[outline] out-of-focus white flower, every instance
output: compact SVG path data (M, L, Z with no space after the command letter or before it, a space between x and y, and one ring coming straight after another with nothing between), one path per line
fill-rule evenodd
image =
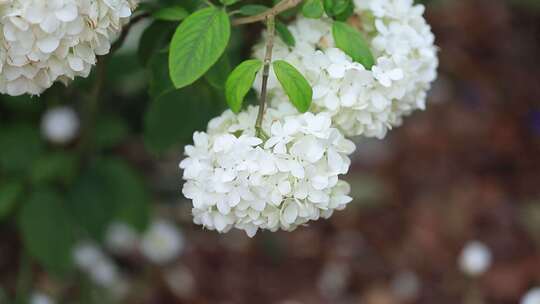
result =
M154 221L143 235L140 244L141 248L140 249L143 254L152 262L158 264L163 264L173 261L183 250L185 245L185 241L183 236L179 229L173 223L163 219L159 219Z
M124 223L120 222L113 222L108 228L106 236L106 244L108 249L115 253L120 254L126 254L131 252L136 249L138 241L138 236L136 231L130 226Z
M225 233L234 227L245 231L251 237L255 235L258 229L291 231L309 221L330 217L334 211L343 209L352 199L348 195L350 188L346 182L339 180L338 176L347 173L350 163L349 156L356 147L336 129L331 127L331 120L328 114L289 114L291 111L284 102L281 109L268 108L264 117L263 127L269 138L266 142L255 136L255 123L258 107L250 107L236 116L230 109L209 123L207 133L197 132L193 135L194 145L185 147L185 153L188 157L179 164L184 171L183 177L186 182L183 188L183 195L193 201L194 222L212 230Z
M416 110L425 108L426 94L436 77L438 64L437 49L434 44L434 35L423 17L424 6L414 4L412 0L355 0L355 9L362 31L368 39L370 48L377 61L370 71L335 47L331 30L332 24L331 19L307 19L300 16L288 27L296 39L295 47L290 47L278 38L275 43L274 58L288 61L303 73L314 89L312 110L316 112L329 112L332 117L333 124L347 136L363 135L369 137L383 138L390 128L401 125L403 117ZM268 85L272 104L283 102L287 100L276 77L272 74ZM263 59L265 52L264 42L255 47L254 56ZM259 91L261 80L257 80L254 87Z
M323 268L318 281L318 287L319 291L325 298L330 299L338 299L343 296L349 282L350 277L351 273L349 265L347 263L339 262L329 262Z
M41 127L42 133L48 141L58 144L64 144L69 142L77 136L80 124L79 118L76 112L71 107L56 107L46 111L42 118Z
M467 244L464 248L459 258L459 266L463 272L470 276L479 276L483 274L488 270L491 265L492 261L492 255L490 249L484 244L480 242L476 241L472 241Z
M532 289L525 294L521 300L520 304L540 304L540 287L538 287Z
M117 268L113 261L98 247L94 244L85 242L77 245L74 250L74 261L77 266L90 277L93 282L98 285L107 288L116 285L120 278L120 276Z
M34 292L31 297L30 300L30 304L54 304L55 302L52 298L45 294L41 292Z
M87 77L91 68L96 62L96 56L108 54L112 42L118 35L135 8L137 0L11 0L8 5L0 6L0 93L12 95L30 94L35 95L39 94L51 86L54 82L59 81L66 83L78 76Z

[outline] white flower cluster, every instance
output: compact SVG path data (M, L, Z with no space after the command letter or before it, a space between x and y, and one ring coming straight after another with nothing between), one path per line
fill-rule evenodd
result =
M332 24L330 18L308 19L301 17L288 27L296 40L295 47L289 47L279 39L275 41L274 58L288 61L304 74L314 89L312 112L330 112L334 124L347 136L363 135L369 137L383 138L389 129L402 123L403 117L418 109L425 109L426 94L435 78L438 65L437 50L434 44L434 35L423 17L424 5L414 5L413 0L355 0L356 14L349 22L360 29L368 40L370 48L375 58L376 64L369 70L355 62L341 50L336 48L332 34ZM273 72L268 86L274 97L273 104L287 100ZM255 47L254 54L256 58L264 58L264 42ZM261 81L255 81L255 86L259 91Z
M324 113L316 114L308 113L300 115L287 113L284 109L268 109L264 117L263 130L267 131L268 140L264 141L256 137L255 124L258 107L251 107L246 111L236 115L229 110L209 123L207 133L201 132L194 133L194 144L186 147L185 152L188 157L180 163L180 168L184 169L183 177L186 181L183 188L184 195L193 201L194 222L219 232L226 232L234 227L245 231L252 238L260 228L275 231L279 229L290 231L309 221L331 216L334 210L342 210L351 200L349 195L350 188L347 183L338 179L338 175L347 173L350 163L348 156L355 150L354 144L348 140L336 129L331 127L331 117Z
M140 237L137 233L131 226L121 222L112 223L107 230L106 241L107 248L116 254L122 255L126 255L138 250L143 256L153 263L163 265L172 261L182 253L185 247L185 241L182 232L176 227L174 223L168 220L160 218L156 218L150 224L146 231Z
M77 76L87 77L91 68L96 62L96 55L104 55L109 52L112 40L116 38L122 27L131 15L136 5L137 0L2 0L0 6L0 93L12 95L31 94L39 94L49 87L56 81L67 82Z

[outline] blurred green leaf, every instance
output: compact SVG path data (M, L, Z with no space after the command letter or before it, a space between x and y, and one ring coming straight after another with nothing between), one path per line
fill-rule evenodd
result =
M94 239L101 240L108 226L114 218L114 212L116 208L114 199L111 193L112 188L108 182L106 175L103 174L98 164L92 164L82 173L71 188L68 194L68 208L79 226Z
M160 9L152 13L152 15L155 19L159 20L168 21L180 21L187 17L189 13L188 12L188 11L181 6L177 5L173 5L175 6L165 7Z
M332 17L337 16L343 13L348 9L352 2L352 0L323 0L323 2L324 8L328 16Z
M4 126L0 127L0 169L8 173L22 174L28 171L33 165L35 161L40 155L43 149L43 145L38 128L30 125L22 124Z
M222 107L216 104L213 100L217 99L211 93L208 86L203 86L199 81L197 84L183 89L171 91L161 96L152 102L145 115L144 122L144 137L145 143L149 150L156 153L162 152L178 144L190 142L194 131L205 129L208 120L217 115Z
M322 17L324 13L324 9L323 5L322 0L306 0L302 8L302 12L303 14L306 18L310 18L317 19Z
M238 113L242 106L245 97L251 88L256 76L256 74L261 68L263 63L259 58L245 61L235 68L228 78L226 84L226 98L229 106L233 112Z
M278 79L292 103L299 111L303 113L309 110L312 100L313 91L309 83L299 71L295 67L283 60L278 60L273 63L274 71Z
M78 161L75 155L60 151L42 155L36 162L32 169L31 175L30 177L33 184L40 184L55 181L66 181L71 180L75 176L77 169Z
M151 24L148 28L146 28L141 37L139 44L138 55L139 59L143 66L147 65L153 54L163 49L167 46L176 26L175 23L160 21L156 21Z
M239 10L240 14L244 15L245 16L252 16L260 14L270 9L270 8L264 5L250 4L251 5L246 5L242 6Z
M66 211L61 198L58 194L49 189L38 189L31 194L29 199L23 204L19 218L19 224L23 242L29 253L50 272L58 274L65 274L71 269L72 263L72 249L74 242L74 238L73 233L74 229L71 219Z
M229 59L227 53L224 53L215 65L205 74L205 78L209 84L218 89L223 89L227 80L228 75L231 71L231 67Z
M16 205L23 191L23 184L18 182L8 182L8 183L0 185L0 220L2 220L8 216Z
M169 71L173 82L176 88L182 88L191 84L202 76L219 60L226 48L231 34L231 29L229 17L225 10L215 7L209 7L200 10L191 15L183 21L177 29L172 39L169 56Z
M114 210L114 219L129 224L134 228L143 231L146 227L148 223L150 214L149 207L150 197L145 184L141 177L129 164L122 160L116 159L105 159L99 165L99 169L109 187L109 193L114 201L115 210Z
M342 50L355 61L361 63L366 69L370 70L375 63L375 61L368 44L362 36L362 34L357 30L345 23L340 21L334 22L332 30L334 39L337 47Z
M238 2L240 0L220 0L220 1L223 5L228 6L232 5Z
M285 24L279 21L276 21L275 26L276 26L276 30L280 38L289 46L294 47L296 42L294 37Z
M169 56L168 52L161 51L154 54L150 60L149 67L149 95L154 99L162 95L175 89L171 79L170 78L168 62L168 58Z
M94 139L93 144L96 149L108 149L116 147L120 144L128 137L129 133L129 127L127 123L123 118L117 116L105 115L101 115L96 122L94 133Z

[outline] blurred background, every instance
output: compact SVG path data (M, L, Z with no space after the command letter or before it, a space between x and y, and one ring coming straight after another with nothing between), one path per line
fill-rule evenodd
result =
M191 224L190 203L181 196L181 174L177 166L182 157L182 145L189 142L193 130L204 128L207 120L225 109L218 77L198 82L193 88L156 95L170 85L154 67L166 65L166 54L158 51L177 24L164 21L138 23L131 31L123 48L94 71L92 78L78 81L67 88L58 84L40 97L0 98L0 303L106 303L161 304L178 303L365 304L432 303L443 304L540 304L540 236L540 0L435 0L427 2L427 17L437 37L441 62L438 79L431 92L427 111L413 114L384 140L359 140L348 181L352 184L354 202L327 221L320 221L291 233L259 233L253 240L236 231L221 236ZM233 65L247 56L261 29L257 27L246 27L233 33L237 41L228 52ZM100 89L99 72L106 77Z

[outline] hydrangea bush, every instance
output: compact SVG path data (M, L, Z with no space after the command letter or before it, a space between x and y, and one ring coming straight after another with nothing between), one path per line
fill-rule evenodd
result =
M253 237L259 231L290 231L343 209L352 201L350 185L343 180L349 169L355 146L350 136L384 137L388 130L401 124L403 117L425 106L426 94L437 73L437 49L429 26L423 18L424 7L407 0L282 0L269 7L267 1L223 0L157 0L140 2L132 0L0 0L0 94L0 189L0 221L13 226L22 245L21 255L31 257L26 269L37 263L50 274L84 276L97 288L108 289L116 301L129 283L116 259L127 258L132 265L142 261L164 268L181 255L187 241L169 218L151 221L154 211L144 177L134 167L131 157L121 160L119 154L133 151L129 136L140 131L149 153L141 158L172 151L177 156L184 145L184 157L180 164L183 180L182 193L191 210L190 218L202 228L224 233L236 228ZM16 303L26 303L32 292L22 287ZM254 23L264 23L265 30L259 32ZM252 59L241 51L253 49ZM138 25L143 33L133 39ZM66 290L78 290L67 283ZM107 110L101 109L107 99Z
M401 124L403 117L419 109L425 109L426 94L436 76L436 70L438 65L437 50L434 44L434 35L423 17L424 5L414 5L412 0L356 0L354 14L348 22L359 30L367 39L374 58L373 62L365 63L357 62L337 46L333 34L338 30L330 18L312 19L301 17L290 25L289 29L296 39L295 46L287 45L282 39L275 42L274 57L287 60L302 72L313 87L313 102L312 111L330 113L335 124L348 136L363 135L369 137L383 138L388 130ZM276 77L271 77L268 86L271 93L277 97L271 103L282 103L284 94ZM254 48L254 57L264 58L265 44L261 43ZM260 91L260 82L255 82L255 88Z

